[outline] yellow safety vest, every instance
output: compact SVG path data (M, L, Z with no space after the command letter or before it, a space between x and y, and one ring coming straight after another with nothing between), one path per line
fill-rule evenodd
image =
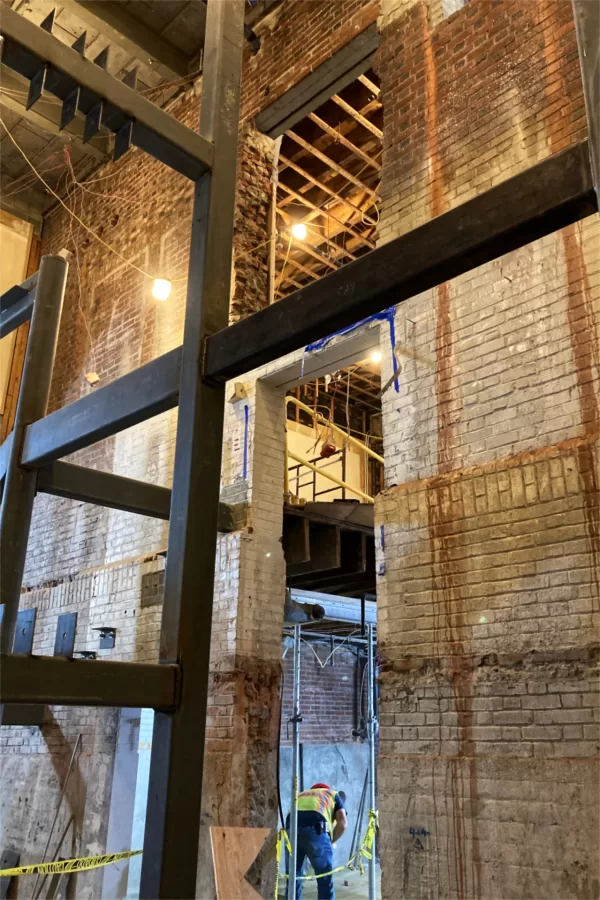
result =
M334 818L335 798L337 791L331 789L319 788L306 791L299 794L297 807L298 811L313 811L322 815L325 819L328 832L332 835L334 827Z

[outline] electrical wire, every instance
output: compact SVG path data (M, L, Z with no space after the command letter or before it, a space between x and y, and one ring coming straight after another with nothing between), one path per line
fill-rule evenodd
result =
M25 152L20 146L5 124L0 116L0 125L4 128L9 139L21 154L34 173L50 193L60 204L79 224L86 231L108 250L118 257L121 261L147 278L155 281L155 277L130 261L102 238L79 217L75 214L57 193L49 185L38 171Z
M348 640L359 632L359 629L356 629L346 636L342 642L335 647L329 654L323 662L321 660L311 643L304 638L300 639L309 646L316 658L321 668L324 668L333 656ZM328 635L324 635L325 638Z

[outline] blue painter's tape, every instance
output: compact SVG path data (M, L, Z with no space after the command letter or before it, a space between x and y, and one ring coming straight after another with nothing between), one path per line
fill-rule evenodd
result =
M249 426L249 408L247 404L244 407L244 433L243 456L243 478L247 480L248 468L248 448Z
M387 321L389 325L393 368L394 374L398 373L399 369L395 354L396 339L395 336L395 307L392 306L382 311L357 322L330 335L306 346L305 352L315 352L323 349L336 337L350 333L373 321ZM394 385L396 392L399 392L399 384L397 376L394 380Z

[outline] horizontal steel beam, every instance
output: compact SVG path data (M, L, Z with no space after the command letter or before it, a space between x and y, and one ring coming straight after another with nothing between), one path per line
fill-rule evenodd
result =
M88 502L107 507L165 520L169 520L171 489L93 469L60 461L56 461L39 470L37 486L38 491L78 501Z
M56 461L39 469L37 486L38 491L74 500L81 501L165 520L170 517L171 489L97 470L60 461ZM223 534L234 530L233 512L228 505L221 503L219 508L218 531Z
M26 431L21 462L24 467L37 468L104 439L176 406L178 401L181 360L181 346L71 404L56 411L29 426Z
M34 292L25 294L11 306L0 311L0 339L8 335L22 324L30 319L33 311L34 297Z
M175 665L166 665L120 662L98 659L94 660L72 659L58 657L2 654L0 658L2 677L0 685L0 702L77 706L130 707L144 707L158 709L173 709L178 705L179 667Z
M212 168L213 156L213 145L112 75L12 9L4 6L0 23L0 33L4 38L2 63L29 80L47 63L64 77L53 80L52 92L63 101L78 86L82 87L79 106L81 112L88 113L102 99L107 106L105 120L111 123L111 129L116 130L129 120L134 122L133 142L193 181L197 180L206 171Z
M19 285L14 285L6 291L0 296L0 309L3 311L11 307L29 293L34 291L37 285L38 277L38 272L35 273Z
M549 158L419 227L266 308L211 336L206 341L204 377L215 381L232 379L418 294L540 238L597 211L587 142L583 142Z

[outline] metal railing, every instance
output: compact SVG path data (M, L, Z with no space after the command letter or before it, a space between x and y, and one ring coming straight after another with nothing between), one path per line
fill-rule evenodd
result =
M350 492L365 502L373 504L375 500L372 496L353 485L346 480L346 451L349 444L356 448L367 457L382 465L384 461L383 457L370 448L363 442L352 436L346 431L293 396L286 396L285 401L286 408L291 403L311 416L313 422L322 424L332 431L344 437L344 446L340 448L342 467L342 478L327 470L327 464L319 466L316 462L307 459L293 452L289 448L287 438L287 415L286 419L286 460L284 470L284 493L290 493L290 481L296 481L296 497L301 489L312 486L313 501L324 494L342 488L342 499L346 499L346 492ZM322 476L332 482L336 487L317 492L317 476ZM299 483L302 475L300 470L304 467L313 473L312 478L303 484ZM295 465L289 466L290 459L295 461ZM296 473L290 477L290 473Z

